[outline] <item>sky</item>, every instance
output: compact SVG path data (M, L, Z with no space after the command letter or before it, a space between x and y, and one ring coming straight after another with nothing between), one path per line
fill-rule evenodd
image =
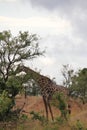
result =
M40 37L39 41L39 45L41 49L42 50L46 50L45 56L39 57L38 58L33 60L34 61L27 61L26 64L27 65L34 69L36 68L41 71L42 74L50 77L51 79L55 77L55 81L58 83L62 83L63 79L61 72L63 65L69 64L74 70L81 69L87 66L87 0L0 0L0 31L7 30L11 30L12 34L16 36L20 30L23 31L28 31L29 33L36 34Z

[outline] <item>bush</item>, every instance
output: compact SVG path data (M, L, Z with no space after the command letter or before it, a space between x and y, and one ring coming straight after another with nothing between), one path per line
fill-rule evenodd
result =
M12 100L10 98L9 99L7 95L8 95L6 91L3 91L1 95L0 93L0 120L4 120L6 116L9 112L12 107Z
M61 93L56 93L53 97L54 100L53 105L55 105L58 109L59 107L59 109L61 113L61 117L67 120L67 113L68 115L67 110L67 106L64 95Z
M72 129L70 130L87 130L87 128L85 128L80 120L77 120L76 124L70 128Z
M20 119L25 121L26 120L28 119L28 116L24 114L22 114L20 118Z
M64 123L64 119L60 117L57 117L56 120L59 125L65 124Z
M35 120L39 120L42 124L46 123L46 121L45 117L40 115L39 113L32 111L30 113L32 116L33 114L32 119Z

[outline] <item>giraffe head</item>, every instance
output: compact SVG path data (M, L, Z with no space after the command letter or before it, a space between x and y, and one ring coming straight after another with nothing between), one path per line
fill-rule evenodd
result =
M19 64L16 69L17 72L19 73L19 72L23 71L23 65L21 64Z
M33 70L29 67L24 66L23 64L19 64L16 70L17 73L24 72L29 75L30 75L31 78L37 81L39 79L40 75L39 73Z
M25 73L25 70L30 69L22 64L19 64L17 67L16 71L19 73L20 72L24 71Z

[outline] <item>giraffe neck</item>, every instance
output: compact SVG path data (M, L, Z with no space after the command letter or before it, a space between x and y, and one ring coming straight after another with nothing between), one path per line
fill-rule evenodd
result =
M47 95L51 95L52 94L53 96L53 93L58 92L62 92L66 95L67 95L67 91L65 87L58 85L54 83L53 82L52 80L45 76L44 76L33 70L28 67L23 66L20 68L19 66L20 71L24 71L29 78L29 79L33 79L38 85L40 87L43 94L44 96L47 92Z
M29 68L24 66L23 69L24 72L29 75L30 79L36 80L34 81L37 82L37 83L41 88L45 88L43 87L48 85L47 84L51 81L48 77L44 76L33 70Z

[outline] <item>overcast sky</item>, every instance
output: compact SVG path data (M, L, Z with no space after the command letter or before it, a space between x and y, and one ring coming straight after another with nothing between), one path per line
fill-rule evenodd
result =
M87 67L87 0L0 0L0 31L7 30L11 30L13 34L13 35L17 35L20 30L23 31L28 31L31 33L35 33L40 36L40 39L39 44L41 49L45 49L46 47L46 52L45 57L41 57L31 62L30 62L25 63L33 68L38 68L39 71L41 69L42 74L50 76L51 78L55 77L58 84L62 82L62 78L61 73L62 65L69 64L75 69L75 70L80 68Z

